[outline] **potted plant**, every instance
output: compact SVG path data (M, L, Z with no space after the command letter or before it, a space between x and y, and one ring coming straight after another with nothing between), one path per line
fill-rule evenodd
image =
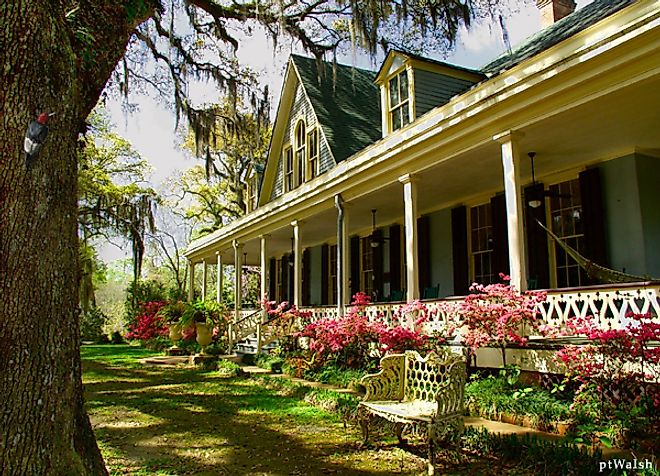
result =
M205 348L213 341L213 329L218 327L220 332L224 332L221 325L225 322L226 312L223 306L219 303L211 301L196 301L188 305L180 320L183 328L196 328L196 339L201 348L200 354L205 354Z
M168 304L161 309L158 313L161 316L166 320L169 332L169 337L173 345L170 350L178 350L179 348L177 344L183 337L181 320L187 308L187 304L181 301L179 301Z

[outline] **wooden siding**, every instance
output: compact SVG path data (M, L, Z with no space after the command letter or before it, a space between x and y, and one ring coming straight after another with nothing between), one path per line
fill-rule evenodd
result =
M336 165L330 151L324 135L321 133L321 129L316 121L312 106L308 100L300 83L296 87L295 99L290 112L288 121L286 125L284 135L283 148L288 144L292 145L293 128L301 117L305 120L307 134L314 127L319 127L319 146L320 160L319 165L320 169L319 173L322 174ZM271 193L270 202L283 194L283 160L282 151L279 151L279 157L277 171L273 188Z
M414 69L414 76L415 100L415 108L416 118L418 118L433 108L446 104L454 96L464 92L470 88L474 83L466 80L455 78L450 76L417 69Z

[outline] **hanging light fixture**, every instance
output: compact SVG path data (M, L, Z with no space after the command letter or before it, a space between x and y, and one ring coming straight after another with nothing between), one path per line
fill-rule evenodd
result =
M371 211L372 215L372 232L369 238L370 238L370 245L372 248L376 248L380 246L380 241L378 237L376 235L376 209L372 209Z
M535 178L535 171L534 160L537 153L532 151L527 153L531 163L532 185L532 193L527 203L531 208L538 208L542 205L544 197L563 198L570 198L569 194L554 193L543 189L537 190L537 186Z
M532 208L538 208L542 205L541 197L536 196L538 195L536 188L535 174L534 161L535 155L536 157L536 152L529 152L528 155L530 159L531 163L532 185L532 195L528 201L528 205Z
M294 265L294 237L292 237L291 240L291 252L288 258L288 265L291 267L295 266Z

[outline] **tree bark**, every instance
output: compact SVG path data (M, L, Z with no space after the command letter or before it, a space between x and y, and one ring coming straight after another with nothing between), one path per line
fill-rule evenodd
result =
M107 473L84 407L79 348L78 309L79 271L77 225L77 136L118 61L139 18L128 20L123 2L90 0L80 4L75 18L64 14L72 7L65 1L37 0L11 0L0 5L0 195L0 400L0 475L103 475ZM29 172L24 166L23 141L27 125L41 112L55 112L46 142ZM78 33L84 28L90 36L83 43Z

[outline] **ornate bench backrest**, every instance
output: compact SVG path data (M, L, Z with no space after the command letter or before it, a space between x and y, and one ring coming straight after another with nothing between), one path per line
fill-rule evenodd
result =
M442 414L462 411L463 393L465 378L465 365L462 356L450 353L440 354L431 351L426 358L421 357L416 351L409 351L405 352L406 359L404 400L409 401L418 400L434 402L441 388L448 387L447 391L442 392L441 397L438 401L439 408L437 413Z

